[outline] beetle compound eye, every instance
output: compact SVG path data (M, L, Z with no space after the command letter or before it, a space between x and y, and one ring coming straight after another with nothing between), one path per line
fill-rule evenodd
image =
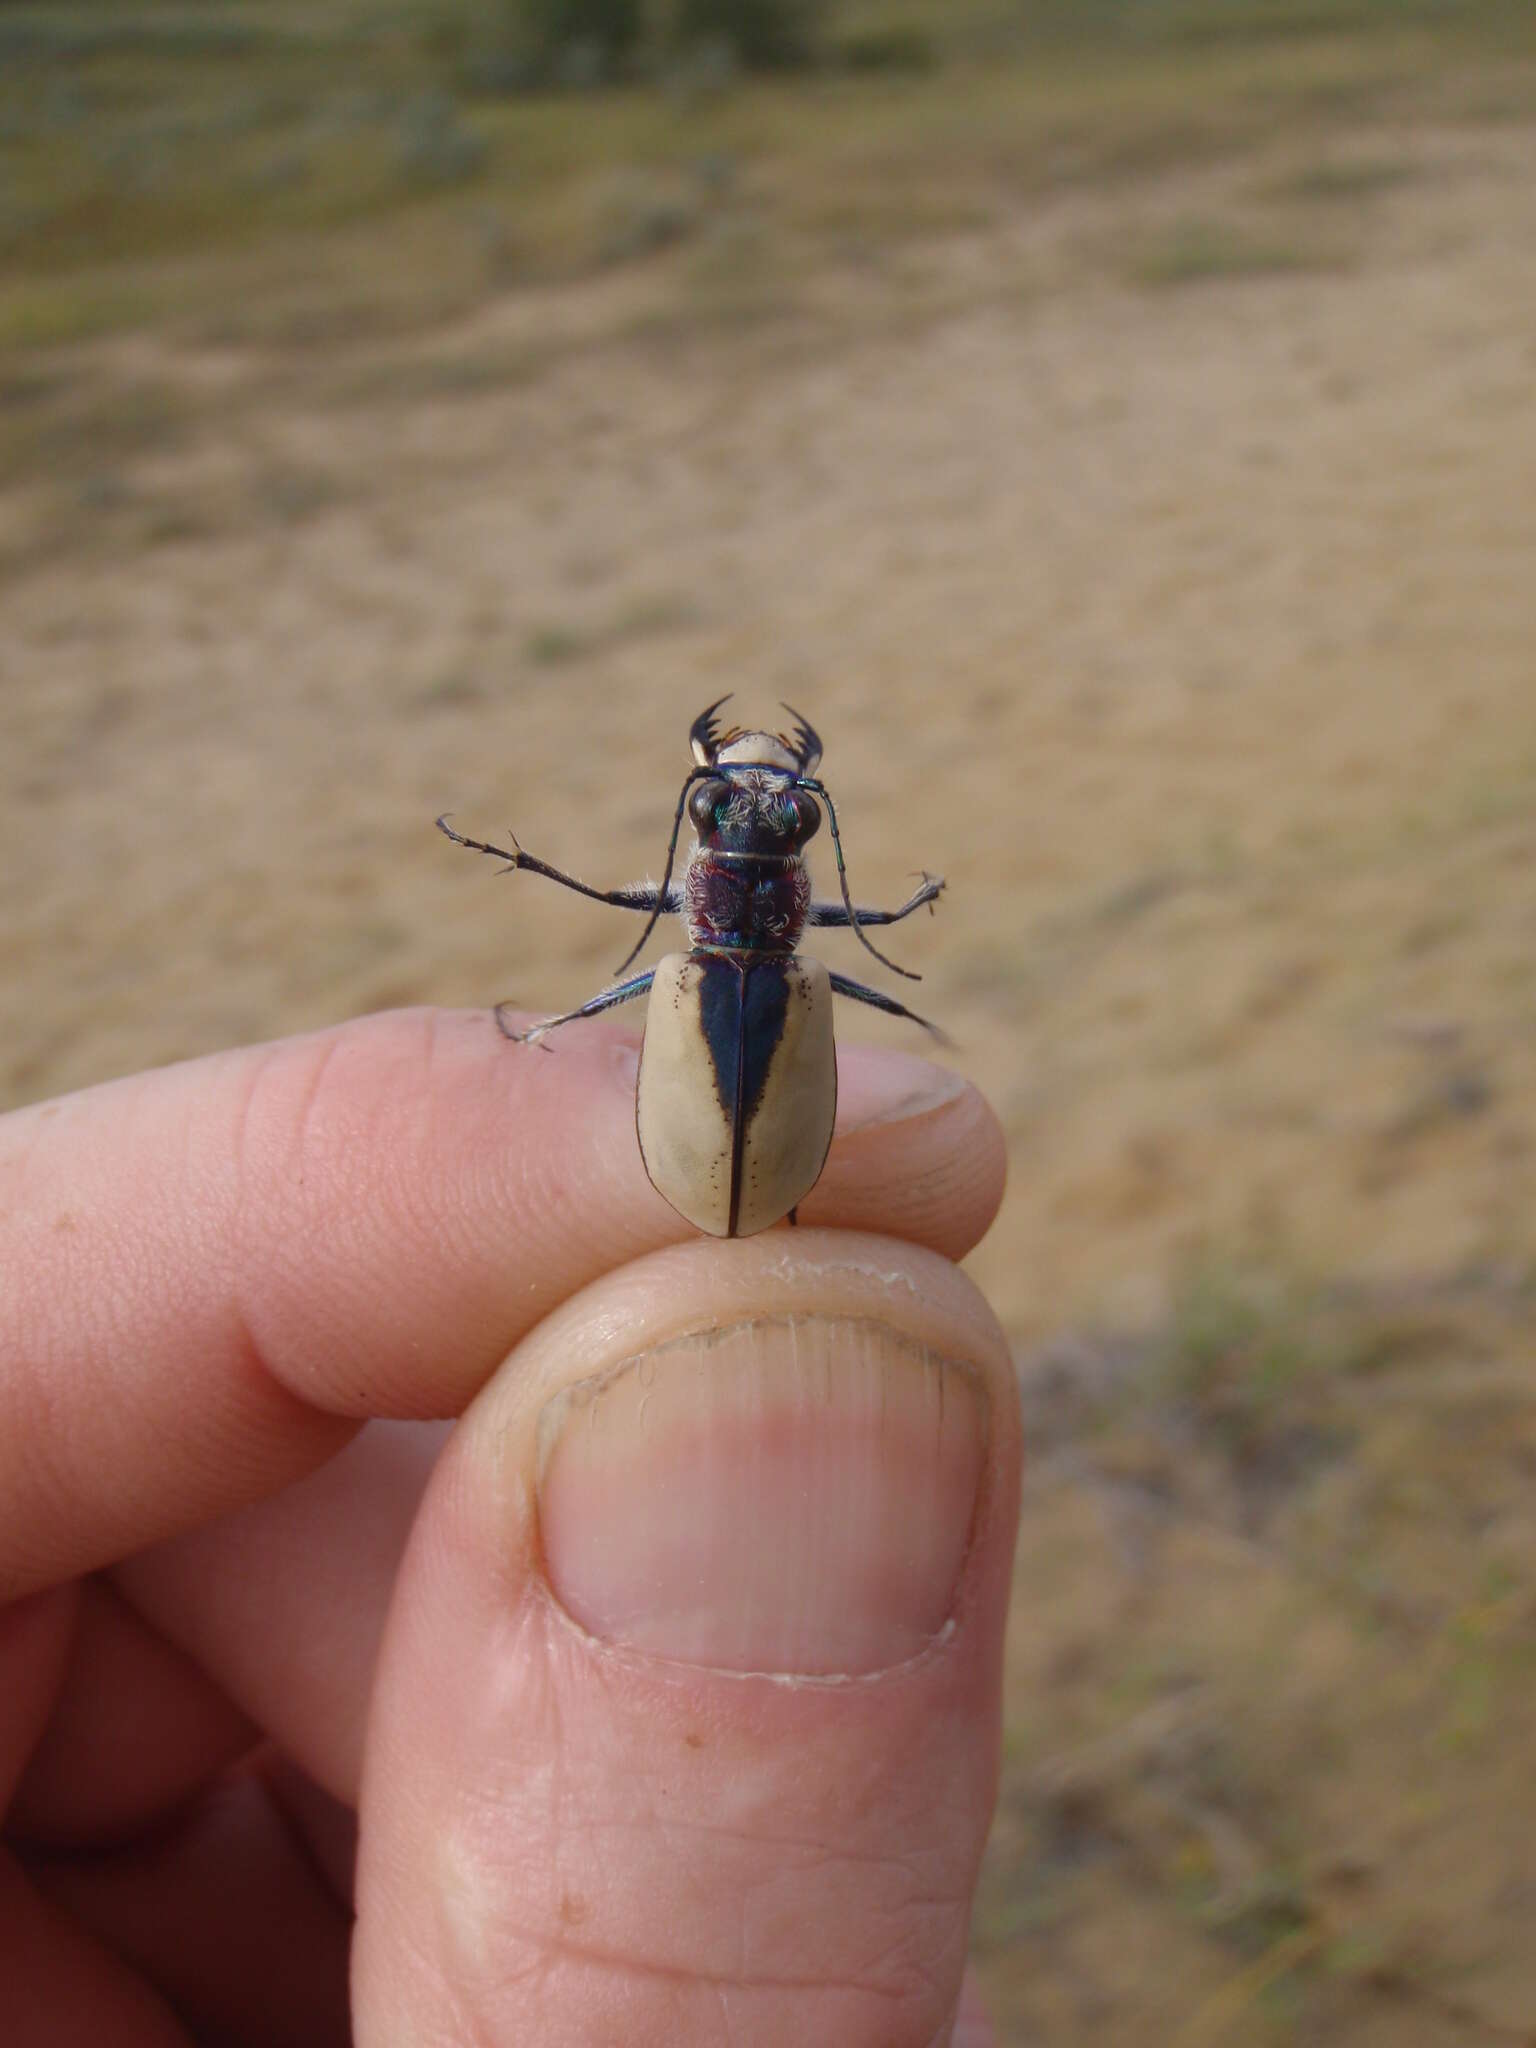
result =
M798 822L798 841L802 844L814 836L821 824L821 810L815 799L806 792L796 792L792 798Z
M729 795L729 785L722 779L710 779L697 784L689 798L688 809L690 821L697 832L703 833L713 828L715 821L715 808Z

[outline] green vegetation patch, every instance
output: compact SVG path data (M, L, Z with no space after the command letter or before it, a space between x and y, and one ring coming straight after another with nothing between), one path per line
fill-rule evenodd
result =
M1131 241L1100 239L1077 256L1153 288L1325 269L1353 259L1351 206L1398 181L1400 162L1367 146L1371 123L1394 110L1464 119L1490 82L1536 107L1536 10L1264 0L1146 6L1145 0L1006 0L752 0L441 0L343 0L319 14L286 0L200 6L76 0L0 8L0 351L38 351L133 328L173 327L207 345L283 350L365 348L411 329L424 331L501 293L626 265L668 267L670 303L628 310L629 332L672 335L802 311L824 281L966 234L1008 233L1055 192L1138 190L1181 171L1281 150L1301 167L1255 194L1247 212L1189 211Z
M1536 1749L1528 1708L1536 1569L1528 1500L1536 1405L1528 1364L1536 1329L1536 1298L1518 1275L1469 1275L1422 1287L1320 1286L1253 1259L1210 1255L1189 1268L1165 1327L1134 1336L1079 1333L1020 1366L1032 1465L1026 1477L1009 1656L1002 1798L973 1929L983 1980L1004 2038L1156 2048L1182 2044L1502 2039L1503 2017L1536 1996L1528 1939L1529 1791Z
M1134 281L1149 288L1174 287L1215 281L1337 267L1341 259L1337 249L1319 239L1306 240L1265 234L1242 222L1211 216L1186 216L1143 239L1131 254L1128 266Z

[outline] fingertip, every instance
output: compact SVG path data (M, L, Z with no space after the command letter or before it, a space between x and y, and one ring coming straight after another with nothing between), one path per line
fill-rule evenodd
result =
M803 1222L891 1235L928 1246L951 1259L961 1259L981 1241L997 1215L1006 1183L1006 1142L999 1119L981 1092L961 1074L908 1052L881 1047L857 1046L839 1050L839 1114L832 1148L823 1177L799 1210Z

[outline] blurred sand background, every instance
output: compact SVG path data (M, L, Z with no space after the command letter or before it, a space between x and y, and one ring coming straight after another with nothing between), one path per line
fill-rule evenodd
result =
M758 77L711 50L675 55L641 78L526 90L496 69L504 12L351 5L0 8L0 1101L13 1104L121 1072L402 1002L572 1004L602 985L633 936L625 919L467 860L431 830L436 811L605 883L658 872L692 716L727 687L750 722L790 699L821 729L858 897L897 902L921 866L949 877L941 910L890 935L1009 1127L1013 1185L973 1268L1016 1340L1036 1449L1021 1542L1004 1794L975 1936L1008 2043L1227 2044L1536 2042L1536 894L1536 15L1502 4L902 5L831 8L809 69ZM847 938L822 955L896 990ZM845 1005L844 1035L908 1039Z

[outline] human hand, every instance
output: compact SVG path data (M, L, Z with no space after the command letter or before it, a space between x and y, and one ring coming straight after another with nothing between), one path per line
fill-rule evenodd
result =
M991 2040L969 1997L957 2022L970 1902L995 1790L1002 1634L1017 1504L1019 1423L1004 1341L973 1288L950 1264L986 1230L1002 1190L1002 1138L976 1091L904 1054L842 1052L838 1140L799 1227L731 1243L697 1239L645 1182L634 1139L634 1040L599 1030L569 1033L555 1058L512 1054L480 1015L412 1011L132 1078L0 1118L0 2003L9 2048L462 2044L922 2048Z

